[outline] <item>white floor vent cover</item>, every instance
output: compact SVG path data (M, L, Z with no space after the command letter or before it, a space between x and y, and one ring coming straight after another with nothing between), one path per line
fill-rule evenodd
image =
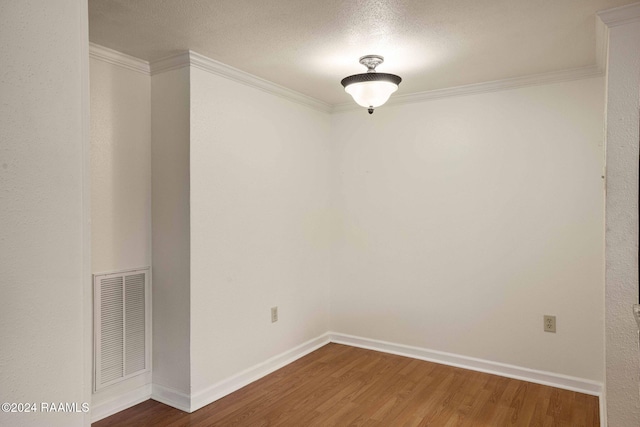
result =
M94 391L150 370L150 311L149 268L137 270L94 275L94 372Z

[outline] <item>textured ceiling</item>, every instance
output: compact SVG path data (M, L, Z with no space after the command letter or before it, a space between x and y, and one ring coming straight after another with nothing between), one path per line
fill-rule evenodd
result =
M379 54L386 58L377 71L399 74L404 79L397 94L404 94L593 65L596 61L596 11L631 3L637 0L407 0L313 0L89 0L90 40L95 43L149 61L154 60L189 49L239 69L331 104L337 104L351 100L339 84L342 77L366 71L357 61L364 54Z

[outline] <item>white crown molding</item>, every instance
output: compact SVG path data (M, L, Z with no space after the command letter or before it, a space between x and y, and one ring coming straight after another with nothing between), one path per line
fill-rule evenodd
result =
M596 63L599 70L605 72L606 68L607 57L608 51L608 45L609 29L597 15L595 28L596 30Z
M634 22L640 22L640 2L600 11L597 14L601 21L609 28Z
M276 84L243 71L214 60L192 51L188 51L179 54L166 57L151 63L151 75L185 67L191 66L216 75L250 86L271 94L323 112L330 113L332 109L331 105L327 103L308 96Z
M453 87L396 96L392 96L385 105L400 105L444 98L479 94L524 87L562 82L602 76L604 72L597 66L584 67L545 73L512 78ZM356 105L353 101L334 105L333 112L354 110L363 108Z
M173 70L187 67L191 65L190 58L190 51L185 51L180 53L172 55L156 60L150 62L150 73L153 77L153 75Z
M105 62L148 75L150 74L150 67L149 63L140 59L134 57L94 43L89 43L89 54L91 58Z
M231 377L192 395L191 402L191 411L195 411L261 378L287 365L304 356L329 343L329 335L326 333L294 348L247 369Z
M153 75L190 66L212 73L309 107L327 113L355 110L361 108L351 101L333 105L289 89L222 63L192 51L186 51L157 60L150 63L99 45L91 43L90 48L90 57L146 74ZM538 85L596 77L603 75L603 68L602 59L607 55L603 50L598 57L599 65L578 68L492 81L395 96L388 101L385 105L400 105L450 97L463 96ZM626 6L621 8L611 9L600 13L614 12L632 7ZM629 6L637 6L640 14L640 2ZM605 42L602 49L606 48Z
M92 405L91 412L91 423L95 422L145 401L151 398L152 392L152 384L147 384L143 386L126 393L120 395L113 399L97 405Z

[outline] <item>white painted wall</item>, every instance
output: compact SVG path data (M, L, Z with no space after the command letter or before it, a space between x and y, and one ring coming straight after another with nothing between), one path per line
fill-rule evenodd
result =
M328 330L329 253L333 237L330 224L329 115L191 66L191 385L194 394L319 335ZM279 322L271 324L270 319L271 306L279 306Z
M86 1L63 0L54 2L0 2L0 119L1 138L0 147L0 312L0 402L74 402L79 405L90 400L90 275L90 260L88 123L88 46ZM36 413L0 413L0 426L88 426L89 416L82 413L43 413L39 407Z
M329 330L444 351L600 381L603 377L603 211L602 166L603 79L599 78L381 108L371 117L360 110L328 115L197 68L182 68L152 76L152 125L154 312L154 383L189 397ZM93 130L109 145L122 137L145 138L143 127L134 124L145 115L142 75L101 63L94 85L106 92L97 103ZM102 206L115 206L114 197L130 201L135 189L120 188L100 174L126 166L96 151L96 180L119 194L100 194ZM541 329L542 313L558 315L558 334L544 334ZM137 95L141 106L119 106L125 97ZM280 322L270 324L269 307L280 307ZM106 249L100 262L118 264ZM133 211L124 221L148 221ZM144 162L142 142L133 156ZM107 121L124 120L121 125L109 126ZM108 135L110 127L122 135Z
M607 75L607 102L606 139L607 151L606 252L606 291L605 295L606 327L606 394L608 425L615 427L632 427L640 425L640 356L638 348L638 327L632 316L632 306L638 299L638 158L640 91L640 22L610 27L609 36ZM637 19L639 10L636 3L634 12ZM631 18L633 14L627 13L620 17Z
M151 154L150 75L97 59L91 57L90 64L91 113L91 184L92 272L97 273L127 270L151 265ZM94 393L91 404L95 407L104 404L125 393L151 383L151 373L146 373Z
M153 383L186 394L190 394L190 240L189 137L189 72L188 67L153 75L151 79L151 111L152 147L151 151L152 177L152 266L153 289L152 293L153 317Z
M336 208L342 213L341 238L335 252L335 275L331 285L331 329L338 332L453 353L599 381L603 381L603 207L603 78L590 79L380 108L371 117L363 110L333 114L332 126L337 182ZM543 333L543 314L557 315L557 334Z
M151 262L151 153L150 75L92 58L90 62L91 104L91 144L92 210L92 268L94 272L107 272L149 266Z

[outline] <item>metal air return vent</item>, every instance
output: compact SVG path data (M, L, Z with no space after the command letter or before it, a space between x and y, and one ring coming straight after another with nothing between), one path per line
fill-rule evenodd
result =
M94 391L146 372L150 371L150 313L149 268L144 269L94 275Z

